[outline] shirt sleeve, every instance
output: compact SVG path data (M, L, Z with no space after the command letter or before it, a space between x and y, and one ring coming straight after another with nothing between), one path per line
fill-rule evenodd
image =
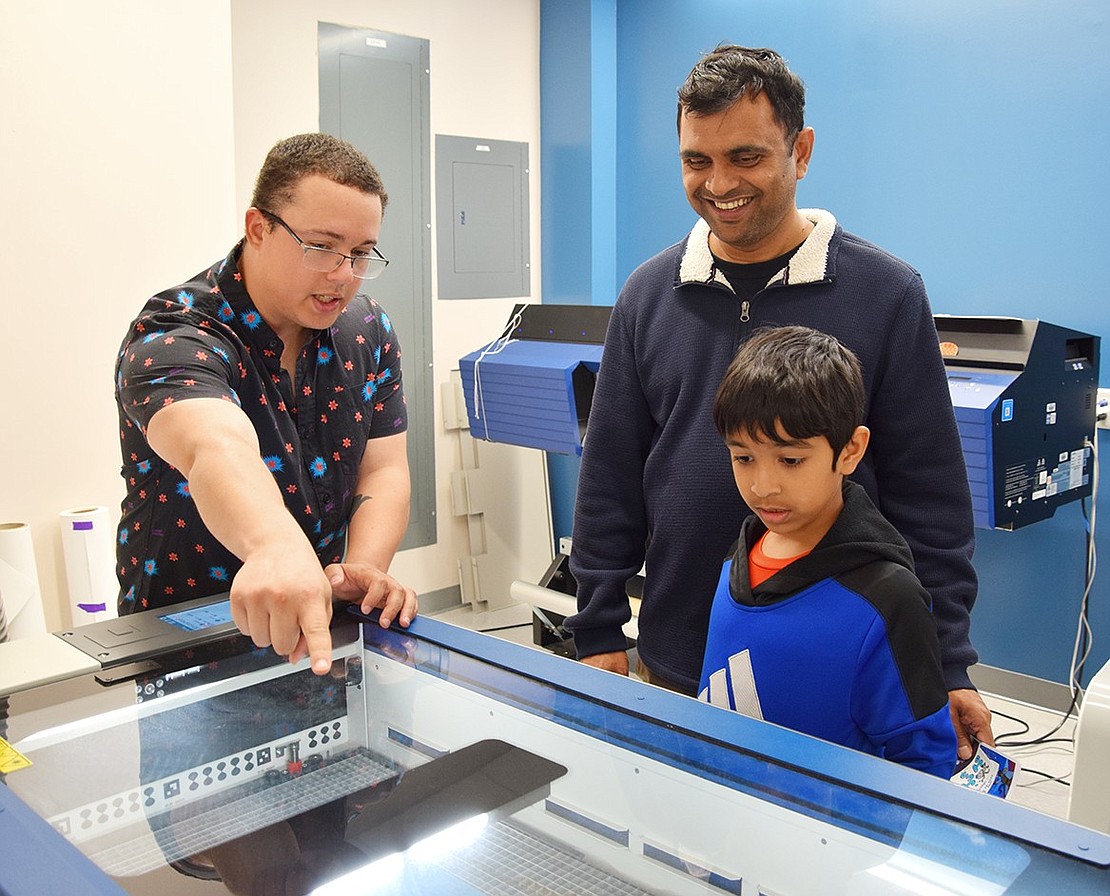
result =
M222 336L211 330L178 321L160 323L157 317L146 317L136 322L129 339L122 348L117 373L117 385L121 406L128 417L144 431L157 411L175 401L197 398L218 398L240 404L234 385L240 378L240 363L233 355L234 349Z
M905 599L876 618L863 642L852 697L852 712L856 723L885 758L945 778L950 777L954 769L957 743L938 659L938 651L933 623L925 603L907 594Z
M576 581L578 613L565 620L572 632L578 657L625 650L627 642L621 627L632 617L626 582L642 568L647 532L647 515L643 492L644 469L651 442L653 424L636 370L634 351L618 301L610 320L584 444L577 489L570 568Z
M972 562L974 535L970 488L930 304L921 278L915 273L907 280L893 330L889 334L881 380L868 413L872 452L879 486L878 505L881 512L905 538L911 549L918 578L930 594L948 690L973 687L966 670L979 659L970 641L970 614L977 592L977 577Z

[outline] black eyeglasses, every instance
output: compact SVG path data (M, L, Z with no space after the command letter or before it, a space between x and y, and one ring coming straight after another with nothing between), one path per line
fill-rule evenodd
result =
M279 224L303 249L303 262L306 268L315 272L326 273L334 272L346 261L350 262L354 276L363 280L376 279L385 269L390 261L375 247L371 247L370 252L348 255L334 250L307 244L278 215L263 209L258 209L263 215Z

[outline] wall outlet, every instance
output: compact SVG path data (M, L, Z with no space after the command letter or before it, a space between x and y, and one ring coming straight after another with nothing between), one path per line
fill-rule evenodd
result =
M1098 429L1110 429L1110 388L1099 387L1097 391L1096 425Z

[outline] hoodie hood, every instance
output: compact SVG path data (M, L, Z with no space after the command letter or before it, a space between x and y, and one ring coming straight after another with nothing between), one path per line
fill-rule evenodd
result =
M748 551L767 530L755 513L745 519L733 556L730 574L730 592L735 601L750 606L762 606L772 604L824 579L835 577L877 561L888 561L914 571L912 554L906 542L890 523L879 513L863 488L846 479L843 485L844 507L831 528L810 553L796 560L752 590L748 570Z

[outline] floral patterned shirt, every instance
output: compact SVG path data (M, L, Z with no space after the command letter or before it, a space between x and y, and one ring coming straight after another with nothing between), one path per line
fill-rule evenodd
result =
M116 393L126 494L118 533L117 573L121 583L120 614L163 606L226 591L242 563L204 527L185 478L150 449L144 433L155 412L172 402L201 397L229 400L241 407L256 429L262 458L282 491L287 507L311 541L323 566L342 558L360 463L368 440L406 431L407 419L400 365L400 349L388 315L372 298L357 295L330 329L316 333L297 359L295 384L280 365L283 343L263 319L246 291L238 265L241 243L224 260L181 285L152 297L132 324L120 350L116 371Z

